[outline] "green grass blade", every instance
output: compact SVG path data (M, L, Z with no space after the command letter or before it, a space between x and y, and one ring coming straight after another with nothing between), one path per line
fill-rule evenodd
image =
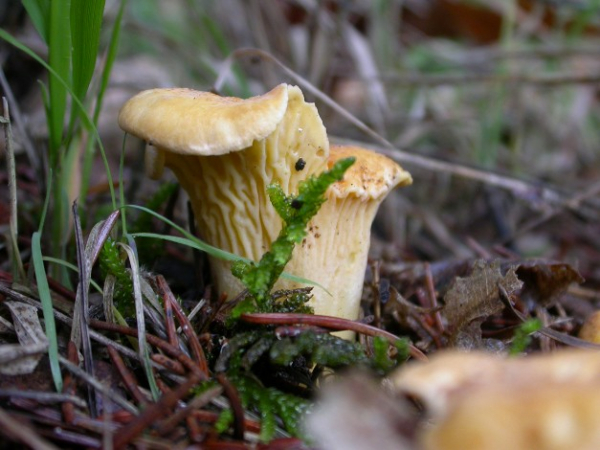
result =
M32 236L31 253L40 301L41 302L45 325L45 329L49 344L48 352L52 375L57 391L61 393L63 383L59 363L58 347L52 300L48 283L41 250L41 234L45 221L50 199L50 193L52 189L52 180L53 176L52 169L50 169L46 196L43 207L38 231L34 232Z
M96 101L93 116L93 123L97 125L103 102L104 97L109 81L112 70L117 54L119 43L123 17L127 0L122 0L112 31L104 66L101 77L100 84L96 97ZM93 164L95 149L93 140L89 140L86 146L82 167L82 183L80 195L82 199L86 198L87 192Z
M250 262L250 260L219 249L199 240L195 239L194 240L175 236L145 232L131 233L134 238L150 238L164 240L186 246L206 253L216 258L228 261L237 261L241 260L245 262Z
M76 273L79 273L77 266L67 261L52 257L48 256L44 256L43 261L55 264L60 265ZM103 293L103 289L99 286L97 282L93 280L89 280L91 284L97 292L101 294Z
M54 71L50 76L49 83L50 105L48 117L47 116L50 147L51 165L57 167L61 157L60 153L63 139L63 132L67 101L67 90L64 84L58 78L68 82L70 76L71 54L70 15L65 13L69 10L71 0L51 0L50 5L50 18L48 31L49 65Z
M119 243L126 253L129 260L131 271L131 277L133 285L138 335L139 354L142 361L151 392L155 401L159 399L160 395L160 391L156 383L153 372L146 338L146 334L143 299L140 283L139 265L133 249L128 245Z
M41 233L37 231L32 234L31 251L39 296L41 301L46 333L49 343L49 358L52 376L57 392L62 392L63 382L59 364L58 344L57 340L55 320L54 320L52 300L48 283L41 250Z
M72 49L72 87L76 96L82 100L85 99L95 68L99 47L100 36L105 0L88 0L84 1L72 1L70 14Z
M121 4L112 29L110 41L104 67L102 73L99 89L97 96L93 119L94 123L97 124L104 96L109 83L112 68L116 59L118 49L120 40L120 36L125 8L128 0L122 0Z
M77 107L80 111L80 117L84 124L98 144L106 173L113 209L116 210L117 206L113 181L110 168L104 147L101 141L97 128L92 121L80 99L75 95L69 83L50 65L29 48L24 45L3 29L0 29L0 38L22 51L44 67L64 88L71 96L73 108ZM54 252L53 256L59 256L64 255L65 246L61 245L62 239L62 231L64 227L56 225L53 228L53 237L52 242L55 242L58 247ZM59 184L55 189L55 206L57 214L61 214L61 207L63 203L62 193L66 190ZM66 207L62 208L68 215L68 203ZM50 167L56 167L54 160ZM63 177L58 179L62 181ZM67 222L63 222L66 226Z
M70 83L71 56L70 16L68 13L70 5L70 0L51 0L50 5L48 31L48 63L54 70L55 74L49 74L49 102L46 110L48 130L49 152L50 165L55 171L56 176L53 202L54 218L51 229L52 239L51 253L55 256L64 257L66 249L64 243L66 239L66 233L69 216L68 198L67 193L70 180L67 174L72 173L64 165L66 150L64 135L64 127L67 108L67 88L61 80L65 80ZM51 267L53 276L68 285L68 278L62 268Z
M49 23L48 25L50 6L50 0L22 0L22 3L26 11L34 26L44 41L47 43L49 39L48 34Z
M122 142L122 146L120 155L119 168L119 195L120 207L122 211L121 217L122 219L122 230L123 234L128 235L127 226L126 209L122 208L126 205L125 199L124 176L125 154L125 147L127 134L124 134Z
M174 236L147 232L131 233L134 238L150 238L164 240L193 248L207 253L214 257L228 261L242 261L247 263L251 262L250 260L209 245L202 241L194 237L190 238L185 238ZM316 282L284 272L282 272L281 277L295 282L317 287L331 295L331 293L323 286Z
M142 206L129 204L121 207L121 209L127 209L127 208L140 210L153 216L175 229L182 234L187 238L192 241L198 241L204 244L203 242L194 236L189 232L175 223L158 213L148 208Z
M209 245L196 237L189 232L155 211L138 205L124 205L123 209L128 208L140 210L152 215L178 231L186 237L184 238L174 236L151 233L132 233L132 237L144 237L161 239L189 246L205 252L212 256L229 261L242 261L247 263L252 262L248 259ZM313 281L284 272L282 272L281 277L292 281L317 287L324 290L327 294L332 295L325 287Z
M3 29L0 28L0 38L22 51L40 64L60 82L71 95L73 102L81 111L81 117L85 125L90 131L94 138L97 142L100 150L107 177L107 182L109 187L113 209L117 210L113 181L108 161L105 150L96 127L87 113L84 106L77 96L75 96L69 84L47 63L28 47L24 45Z

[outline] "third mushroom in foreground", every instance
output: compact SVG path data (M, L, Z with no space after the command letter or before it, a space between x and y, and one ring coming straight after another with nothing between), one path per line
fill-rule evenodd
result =
M531 450L600 449L600 428L597 423L600 412L600 353L595 350L585 350L569 348L549 353L538 353L521 357L506 357L480 352L465 353L447 350L434 355L428 363L408 363L389 376L390 385L399 393L417 401L423 406L427 420L417 434L423 450Z
M373 152L353 147L330 148L324 126L314 105L305 101L299 88L283 84L265 94L245 100L186 89L156 89L142 92L128 101L120 111L119 122L122 129L147 141L147 173L156 178L161 175L163 166L170 168L188 194L197 220L199 234L209 244L238 255L257 261L277 236L283 224L267 197L267 185L277 182L287 195L296 193L300 182L327 169L337 160L349 156L356 156L356 162L342 181L330 186L325 203L309 225L309 236L295 250L286 272L317 282L326 288L332 296L318 288L314 288L311 303L316 313L353 319L357 319L369 244L370 226L379 204L394 186L410 184L411 176L391 160ZM233 296L242 289L241 283L231 275L229 263L211 257L211 268L218 290ZM274 288L297 287L294 283L281 279Z

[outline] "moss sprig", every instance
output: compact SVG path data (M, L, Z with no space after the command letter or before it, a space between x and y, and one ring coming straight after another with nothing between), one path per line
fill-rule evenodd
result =
M268 194L275 209L283 221L283 227L277 238L272 244L270 250L264 254L258 263L236 262L232 268L232 273L241 280L248 290L250 294L246 302L253 302L255 312L273 312L273 304L271 291L290 259L295 245L304 239L308 223L317 212L325 200L324 195L330 185L342 179L345 172L355 162L354 158L349 158L337 161L330 170L324 172L317 177L313 176L302 182L297 195L286 195L280 186L273 184L268 187ZM240 305L240 309L248 313L248 305ZM239 310L234 311L234 316L238 315Z
M284 392L277 388L265 386L255 377L254 373L282 373L293 374L293 384L299 387L306 383L299 391L306 395L310 394L312 381L299 380L296 363L300 363L304 367L310 367L315 364L332 368L341 368L359 365L370 368L381 375L388 373L400 362L406 359L408 352L408 342L400 341L392 355L388 353L390 349L389 342L383 338L375 338L373 342L373 356L368 356L360 344L326 333L319 333L312 330L303 331L292 337L280 337L272 326L236 333L221 351L215 366L215 372L226 371L228 379L238 388L244 407L258 412L261 416L261 440L266 441L272 440L275 429L275 419L279 418L284 428L294 436L302 437L298 425L300 417L308 408L309 403L303 398L293 394ZM231 419L230 415L222 417L222 425L227 429ZM291 381L285 378L281 381Z
M278 417L287 432L294 436L301 436L300 424L302 423L302 418L309 410L310 403L306 400L292 394L285 393L275 388L263 386L259 381L252 377L244 374L238 374L229 378L234 383L239 393L241 401L245 408L254 409L261 415L261 424L260 439L264 442L268 442L274 438Z
M407 338L403 338L397 341L393 347L390 347L390 343L386 338L379 336L373 338L372 345L373 354L370 361L370 367L376 372L381 375L384 375L390 372L395 367L408 359L410 352L410 343ZM392 353L389 352L392 348Z
M514 356L524 352L530 344L532 340L531 335L542 328L542 323L539 319L536 318L525 321L516 328L509 351L509 355Z
M313 288L302 288L300 289L275 291L272 296L273 302L273 312L278 313L314 314L314 309L306 303L310 300L310 292Z
M317 364L333 368L337 368L354 364L367 363L367 358L361 346L357 343L326 333L319 334L312 332L304 332L295 337L290 337L279 340L270 348L269 354L271 359L275 364L284 365L288 365L300 355L306 356L311 363Z
M104 278L109 274L115 276L116 280L114 295L114 301L116 306L123 315L128 316L134 315L135 311L133 299L133 285L130 274L125 265L125 261L117 247L116 242L112 238L108 238L104 244L99 256L99 265L102 277Z

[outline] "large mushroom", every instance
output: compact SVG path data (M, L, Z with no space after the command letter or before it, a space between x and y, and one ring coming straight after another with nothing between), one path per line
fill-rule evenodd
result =
M277 182L286 194L296 194L300 181L325 170L341 157L354 156L358 159L343 179L329 188L327 200L309 226L309 235L295 251L285 271L312 280L324 286L331 295L321 289L314 289L312 303L317 313L353 319L357 318L368 249L370 226L378 206L390 189L397 185L411 183L410 175L390 160L373 152L353 147L341 147L330 150L325 128L314 105L305 101L298 87L281 84L266 94L244 100L185 89L157 89L141 92L124 105L119 116L119 125L126 131L147 141L146 168L149 175L157 179L165 166L172 170L189 196L201 236L212 245L247 258L257 261L282 229L282 223L267 196L267 185ZM231 273L229 263L211 257L211 267L218 290L233 295L243 286ZM282 279L275 288L297 287L295 283Z
M313 104L306 103L300 90L296 87L281 84L266 94L245 100L186 89L155 89L141 92L126 103L119 114L119 125L126 131L146 141L146 171L154 178L160 177L164 166L171 169L188 195L196 218L199 234L211 245L255 261L259 259L281 230L281 221L268 198L267 185L278 182L286 194L295 193L299 183L311 174L318 173L326 168L329 146L324 127ZM241 289L241 282L231 275L230 263L211 257L211 268L218 289L233 296ZM297 170L296 165L302 159L303 170Z

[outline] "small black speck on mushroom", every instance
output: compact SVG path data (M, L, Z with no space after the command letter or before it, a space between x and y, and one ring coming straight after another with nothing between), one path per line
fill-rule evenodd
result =
M303 158L300 158L296 161L295 166L295 170L297 171L301 171L305 168L306 162Z

